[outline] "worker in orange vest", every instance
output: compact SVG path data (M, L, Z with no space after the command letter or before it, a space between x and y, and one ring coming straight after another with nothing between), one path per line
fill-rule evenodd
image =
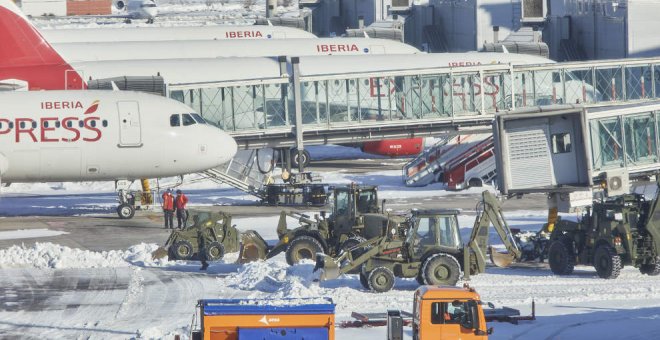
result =
M162 205L164 213L165 221L165 227L163 228L168 228L172 229L173 227L174 205L174 197L170 188L162 196Z
M188 203L188 199L186 195L180 190L176 190L177 195L175 199L175 204L178 228L182 228L182 225L185 226L188 216L186 208L186 204Z

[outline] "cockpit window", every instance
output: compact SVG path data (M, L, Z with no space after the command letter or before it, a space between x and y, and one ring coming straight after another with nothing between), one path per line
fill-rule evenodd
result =
M200 115L196 113L191 113L192 117L198 122L196 123L203 124L207 124L207 123Z
M170 116L170 124L172 127L176 127L180 126L180 117L178 114L174 114Z
M155 3L148 3L146 4L141 4L140 7L145 8L150 8L157 7Z
M195 120L193 118L190 114L182 114L182 118L183 126L187 126L191 125L196 124Z

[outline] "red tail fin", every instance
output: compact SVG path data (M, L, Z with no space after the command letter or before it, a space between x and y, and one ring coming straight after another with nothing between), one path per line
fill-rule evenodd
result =
M28 82L30 90L47 90L82 89L85 85L81 77L48 43L13 3L9 0L0 0L0 79L18 79Z

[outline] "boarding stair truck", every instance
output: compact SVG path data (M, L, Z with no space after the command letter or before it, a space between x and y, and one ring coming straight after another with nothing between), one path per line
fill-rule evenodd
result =
M558 275L569 275L573 272L575 265L593 265L601 278L612 279L618 277L622 268L627 265L637 267L642 274L653 276L660 274L660 207L658 206L660 190L659 182L655 199L647 200L640 194L626 194L612 197L600 202L594 202L578 222L560 219L556 222L551 234L548 252L548 258L551 270Z
M485 271L488 249L489 228L492 223L509 253L500 253L490 249L492 262L497 266L506 267L515 259L520 259L522 255L504 218L497 198L488 191L484 191L469 241L464 245L461 240L457 216L460 211L449 209L423 210L413 210L403 224L407 226L406 232L401 232L401 228L392 223L388 224L388 231L384 236L364 242L352 248L335 258L324 254L317 254L315 270L322 270L321 280L333 279L342 274L359 271L361 284L367 289L377 292L387 292L394 286L395 277L416 278L420 284L433 285L455 285L462 275L468 281L471 275L476 275Z
M461 190L473 186L480 186L493 180L496 174L493 139L491 134L474 134L458 136L442 140L434 145L404 166L403 171L404 183L408 186L424 186L436 182L445 183L450 190Z
M277 230L279 242L271 249L267 244L257 233L244 233L240 258L242 263L260 259L270 258L282 252L286 252L286 261L291 265L295 264L304 259L314 259L315 254L320 252L331 255L338 255L342 249L348 249L369 239L382 236L383 231L388 222L388 216L382 213L377 194L377 186L360 186L352 184L344 187L336 187L332 189L333 205L332 214L327 217L323 211L320 216L311 217L307 215L288 211L281 212ZM298 220L299 226L293 229L288 229L287 222L287 217L292 217Z

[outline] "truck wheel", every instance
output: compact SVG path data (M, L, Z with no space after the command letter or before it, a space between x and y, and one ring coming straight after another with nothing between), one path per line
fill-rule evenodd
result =
M375 292L382 293L391 290L394 285L395 276L391 270L385 267L377 267L369 273L368 278L368 284L370 289Z
M553 241L548 249L548 259L551 270L555 275L568 275L572 274L575 266L575 258L572 250L573 248L572 241L567 237L563 237L558 240Z
M181 240L173 244L173 254L175 255L175 259L178 260L189 260L193 255L193 249L192 245L189 241L185 240Z
M131 205L127 204L123 204L119 205L117 209L117 213L120 219L130 219L134 216L135 212L135 210Z
M640 272L643 274L651 276L656 276L660 274L660 257L656 257L655 262L656 263L649 264L645 264L640 266Z
M205 246L204 253L206 260L211 261L215 261L219 260L223 258L225 253L225 250L223 245L219 243L214 241Z
M460 265L454 257L450 255L441 253L433 255L426 259L421 269L425 285L456 285L460 276Z
M606 279L614 279L618 277L622 268L621 258L611 246L607 244L602 244L596 248L594 255L594 266L597 272L599 277Z
M312 260L315 259L316 253L323 253L323 248L319 241L314 238L310 236L299 236L292 240L289 245L286 252L286 260L289 265L293 265L299 262L304 259L308 259Z

